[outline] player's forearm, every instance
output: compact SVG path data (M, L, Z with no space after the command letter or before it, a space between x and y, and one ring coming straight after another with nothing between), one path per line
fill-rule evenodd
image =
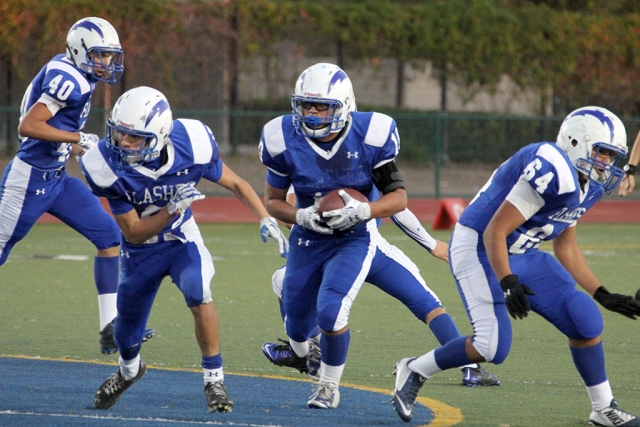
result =
M490 264L499 282L501 280L506 276L512 274L509 262L508 251L506 241L506 235L490 231L488 228L483 235L484 244Z
M235 188L231 190L238 199L254 213L257 217L261 219L269 216L269 213L267 211L260 198L252 187L245 181L241 180Z
M402 211L407 208L407 197L405 189L400 188L386 194L376 201L369 203L371 210L371 218L384 218L389 217Z
M138 245L142 244L153 237L157 235L173 220L176 215L169 214L169 213L166 207L159 211L154 215L135 221L129 222L125 224L116 217L116 220L120 226L125 237L128 242Z
M402 231L419 244L429 250L435 249L436 245L436 240L426 231L417 218L409 209L404 209L391 217L392 220Z
M18 132L20 136L31 138L54 143L77 143L80 139L80 135L75 132L71 132L55 128L42 121L27 121L25 124L24 120L18 127Z
M640 132L639 132L635 140L628 159L627 164L634 166L637 166L640 161Z

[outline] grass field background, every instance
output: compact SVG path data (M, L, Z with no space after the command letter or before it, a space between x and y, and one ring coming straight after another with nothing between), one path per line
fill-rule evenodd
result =
M14 249L7 263L0 268L0 354L117 362L117 355L103 356L99 353L97 299L92 277L94 247L80 235L61 224L39 224ZM484 365L501 378L502 386L474 390L462 386L459 370L446 371L431 378L422 389L420 395L460 408L464 417L461 426L555 426L586 425L591 406L584 387L572 362L566 339L536 314L514 323L514 339L511 354L503 365ZM282 263L274 243L261 243L257 224L202 224L201 228L205 241L215 260L216 272L211 288L221 321L223 354L226 373L302 377L295 371L276 367L267 362L260 350L262 343L284 336L276 299L271 287L271 275ZM343 383L393 390L393 365L399 358L420 355L438 345L427 326L418 321L398 302L370 285L364 285L356 301L350 317L351 342ZM637 290L640 265L640 224L583 224L578 229L579 242L593 270L610 291L631 294ZM143 346L142 356L149 365L183 368L199 368L200 356L194 335L192 317L177 289L166 279L156 299L148 325L157 329L157 336ZM605 321L604 340L609 378L616 398L623 409L640 415L640 371L638 367L640 343L640 323L602 309ZM381 233L416 262L429 286L436 292L465 335L471 330L447 265L431 256L391 224L383 224ZM85 261L47 259L56 254L87 256ZM433 232L434 237L448 241L450 232Z

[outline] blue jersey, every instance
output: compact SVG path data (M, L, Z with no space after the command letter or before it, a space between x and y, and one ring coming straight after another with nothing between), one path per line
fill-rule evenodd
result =
M96 148L89 150L80 160L82 169L93 192L98 196L107 198L114 215L124 214L134 209L142 219L156 213L166 205L179 187L188 183L196 184L203 178L216 182L221 178L223 166L216 141L209 127L197 120L180 119L173 121L173 129L169 136L170 141L166 146L166 155L147 163L135 166L126 165L121 170L109 160L111 152L106 146L106 140L101 140ZM180 239L187 240L179 227L172 229L172 224L178 221L185 223L193 216L189 207L182 218L176 217L159 235L170 233Z
M527 145L500 166L463 212L459 219L459 223L482 233L499 207L517 184L527 184L537 194L534 208L524 206L524 211L529 212L528 219L506 238L510 254L521 254L538 247L541 241L553 239L569 226L573 224L603 196L603 188L588 181L582 190L578 179L578 175L567 155L553 143L544 142ZM520 200L514 203L519 206L526 205L529 201Z
M60 108L47 123L55 128L71 132L77 132L84 127L90 111L91 99L96 83L88 80L86 74L63 55L56 56L43 67L33 80L25 92L21 105L21 118L25 115L34 104L39 101L46 104L56 103ZM30 165L42 169L55 169L64 165L70 153L71 143L54 143L31 138L21 137L19 150L17 156Z
M324 195L337 188L352 188L358 190L370 200L377 200L378 194L373 182L372 170L395 159L398 153L400 142L395 121L390 117L380 113L370 112L355 112L350 114L351 120L341 136L334 141L327 143L314 142L302 135L296 134L291 115L285 115L272 120L264 126L260 143L260 159L268 168L266 182L274 188L286 189L293 185L297 200L297 206L304 208L311 206ZM356 227L364 227L363 223Z

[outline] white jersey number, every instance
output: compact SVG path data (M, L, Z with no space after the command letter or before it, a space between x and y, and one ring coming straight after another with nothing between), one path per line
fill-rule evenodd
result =
M533 180L537 187L535 189L539 194L543 194L547 188L554 176L553 172L549 172ZM524 172L524 176L529 182L536 175L536 171L541 169L543 163L537 158L530 163L526 166Z
M61 84L63 77L62 75L58 75L49 82L49 88L48 92L52 95L58 94L56 96L59 100L64 101L69 97L76 85L70 80L66 80Z
M552 234L554 230L554 226L550 224L547 224L541 227L536 227L532 228L525 233L521 234L517 241L512 244L509 248L509 254L523 254L529 249L537 248L543 239Z

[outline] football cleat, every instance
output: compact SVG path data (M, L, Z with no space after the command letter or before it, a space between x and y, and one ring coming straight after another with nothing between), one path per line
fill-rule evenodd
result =
M116 353L118 349L114 339L114 320L106 325L100 333L100 338L99 342L101 347L101 352L106 355ZM155 329L147 328L144 332L142 341L143 343L147 341L152 338L155 334Z
M463 374L462 383L466 386L470 387L485 386L496 386L500 385L500 381L497 376L489 372L477 365L477 368L466 367L461 369Z
M233 408L233 402L229 397L225 386L221 380L217 382L206 383L204 391L208 409L210 413L217 411L223 413L231 413Z
M290 367L299 370L300 373L309 373L308 366L307 357L301 357L296 354L291 347L289 341L286 341L279 338L278 340L284 344L279 344L267 342L263 344L262 349L265 356L272 363L278 366Z
M313 392L308 401L307 404L309 408L328 409L338 408L340 400L340 393L337 385L332 383L322 384L318 383L313 385Z
M609 406L600 411L593 410L590 415L589 420L590 425L606 427L623 427L640 426L640 419L637 417L619 408L618 408L616 400L613 398Z
M408 422L412 420L414 407L418 394L426 379L417 373L413 372L407 365L416 358L403 358L395 366L394 375L396 376L395 387L393 394L392 401L395 409L399 416L403 421Z
M138 374L133 378L129 380L126 380L121 376L120 369L104 381L97 391L94 400L94 407L97 409L108 409L116 403L124 392L134 383L140 379L146 372L146 366L142 360L140 361Z

